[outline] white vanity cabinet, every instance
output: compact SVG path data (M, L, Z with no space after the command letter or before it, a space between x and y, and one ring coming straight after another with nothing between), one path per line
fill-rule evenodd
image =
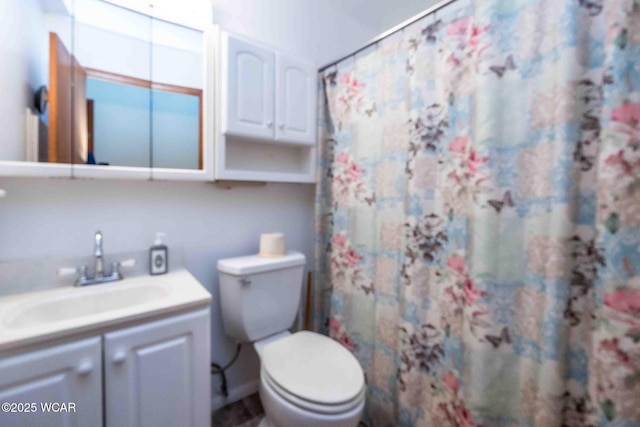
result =
M0 358L0 403L10 405L6 413L4 405L0 413L0 426L25 427L35 426L66 427L100 426L103 420L102 405L102 354L101 337L95 337L34 351L7 358ZM56 405L50 407L50 412L40 405L45 404L66 404L66 408Z
M207 426L210 422L210 401L205 397L209 395L209 310L195 312L104 334L105 419L107 427L150 427L165 426L188 427Z
M317 69L313 63L222 31L220 35L220 46L217 72L220 95L217 101L218 118L221 124L216 143L216 179L256 181L294 182L315 183L316 113Z
M20 411L15 413L0 411L0 426L25 427L37 426L76 427L208 427L210 423L210 309L199 308L182 314L176 314L154 320L144 320L98 331L98 336L24 352L13 351L8 357L0 355L0 403L35 404L31 413L24 413L24 406L19 407ZM53 412L43 412L41 403L73 404L72 410Z

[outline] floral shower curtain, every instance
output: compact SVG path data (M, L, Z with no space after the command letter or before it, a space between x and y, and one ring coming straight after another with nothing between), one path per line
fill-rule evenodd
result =
M362 364L368 383L366 418L371 426L640 426L640 0L459 0L322 74L320 174L317 201L317 325L352 351Z

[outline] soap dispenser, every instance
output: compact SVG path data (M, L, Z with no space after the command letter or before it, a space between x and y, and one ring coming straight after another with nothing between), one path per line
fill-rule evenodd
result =
M165 236L165 233L159 232L156 235L153 245L150 249L150 275L157 275L164 274L168 272L168 250L167 246L163 244L162 240Z

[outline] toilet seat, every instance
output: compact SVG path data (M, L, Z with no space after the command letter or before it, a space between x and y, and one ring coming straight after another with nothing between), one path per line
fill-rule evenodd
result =
M356 408L364 402L365 398L366 388L363 388L359 394L351 400L338 404L329 405L316 403L294 395L288 392L272 380L266 372L262 369L261 374L261 381L265 384L275 393L280 397L299 408L308 411L319 414L323 414L332 415L346 413Z
M361 404L365 397L365 385L363 372L356 358L340 344L330 338L313 332L302 331L268 343L262 350L261 380L285 400L298 407L312 412L326 414L337 414L349 411Z

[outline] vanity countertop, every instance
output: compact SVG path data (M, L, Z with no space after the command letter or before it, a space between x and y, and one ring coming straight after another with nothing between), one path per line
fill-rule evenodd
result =
M211 300L211 294L186 270L179 270L164 275L134 277L111 283L80 287L68 287L9 296L0 298L0 352L51 340L93 331L100 331L114 326L186 309L208 306Z

